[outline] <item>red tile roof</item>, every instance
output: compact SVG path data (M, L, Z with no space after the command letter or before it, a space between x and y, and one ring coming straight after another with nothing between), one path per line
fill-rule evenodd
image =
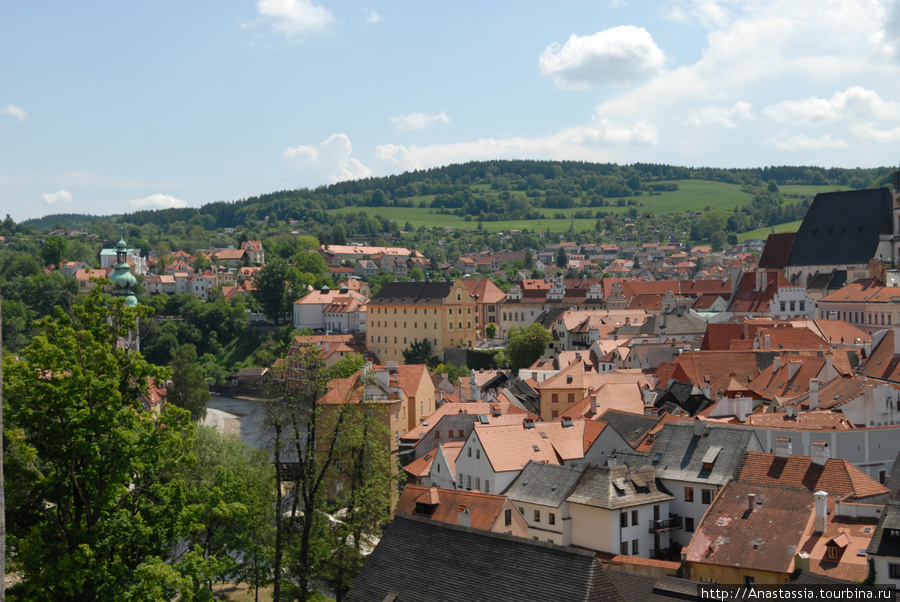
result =
M887 488L864 473L847 460L831 458L823 465L813 463L811 457L794 455L784 458L779 457L772 453L745 451L738 469L737 480L771 486L779 486L802 487L812 492L823 490L829 494L829 503L833 505L834 500L851 494L853 501L859 501L868 497L886 495L890 492Z
M448 489L431 488L413 484L407 484L398 502L397 511L403 513L416 515L416 504L421 503L435 505L433 512L429 517L433 520L456 525L460 508L464 507L468 509L470 526L477 529L490 530L500 517L504 504L508 498L502 495L488 494L475 491L463 491Z

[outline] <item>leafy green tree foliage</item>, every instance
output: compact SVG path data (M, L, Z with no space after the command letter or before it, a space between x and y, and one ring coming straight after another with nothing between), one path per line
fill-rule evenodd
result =
M360 354L352 353L343 357L330 368L329 379L347 378L351 376L361 369L365 363L365 358Z
M493 323L489 323L485 328L485 336L489 339L495 338L497 331L497 326Z
M190 412L192 421L202 420L206 415L206 406L210 398L209 388L202 367L198 361L196 347L190 343L179 347L173 351L171 364L172 374L172 383L168 390L168 401L173 404Z
M270 404L270 417L275 433L275 456L278 482L283 482L288 495L278 500L276 553L274 562L275 598L280 600L282 585L291 599L308 600L312 596L311 580L324 578L332 581L340 595L347 587L361 564L364 547L379 535L380 526L389 521L389 505L394 482L390 462L390 435L382 405L361 403L358 387L364 386L362 380L335 393L331 403L317 403L325 394L330 371L325 365L319 347L311 345L301 349L299 363L302 368L302 382L280 401ZM282 461L288 461L293 468L282 472ZM327 511L336 509L337 520L329 517Z
M556 256L556 263L557 267L565 269L568 265L568 257L564 249L561 245Z
M419 341L411 343L408 348L402 351L405 364L424 364L434 369L439 363L439 359L432 354L432 346L430 340L426 338Z
M9 535L16 569L24 577L13 593L22 599L121 600L136 580L135 573L150 557L167 557L171 543L179 538L183 489L179 480L166 478L177 463L189 457L193 430L187 411L172 407L157 417L142 409L139 396L147 391L149 380L165 381L168 370L150 365L138 354L116 345L136 328L136 318L148 316L144 308L131 309L104 294L97 287L68 314L61 311L39 322L40 332L22 353L20 361L7 361L4 367L4 388L7 404L8 428L17 433L18 447L33 459L28 477L9 485L20 495Z
M62 236L54 236L47 237L41 249L41 255L44 261L47 266L54 265L57 269L67 256L67 240Z
M508 333L509 342L506 355L509 361L510 368L516 371L528 367L541 357L546 347L552 340L552 334L538 322L523 328L511 326Z
M187 486L187 503L182 513L192 527L186 537L186 544L190 550L200 550L204 559L215 558L219 560L214 572L203 583L199 578L192 585L197 590L203 589L210 592L213 578L220 580L235 575L255 588L264 587L270 580L274 538L274 471L267 452L251 448L235 435L224 435L213 427L199 426L196 431L192 452L196 458L196 463L182 464L177 471Z
M291 311L292 294L288 284L291 275L289 266L285 260L276 257L259 271L256 281L256 288L252 294L261 306L266 316L277 324L281 322L284 316Z

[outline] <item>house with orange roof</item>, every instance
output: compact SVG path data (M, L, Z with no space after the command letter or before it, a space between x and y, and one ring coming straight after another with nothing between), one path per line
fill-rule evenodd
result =
M745 451L735 473L736 480L770 486L803 487L811 492L826 491L828 495L828 510L833 510L836 502L842 502L875 505L883 505L889 501L889 488L867 475L847 460L827 457L821 451L815 457L792 454L792 445L788 437L777 438L775 453Z
M773 359L773 363L762 371L758 376L749 383L749 388L753 395L759 399L771 401L777 397L779 401L791 401L806 395L810 389L810 380L827 381L835 378L839 375L834 367L831 353L825 353L823 357L813 357L797 354L776 354Z
M900 312L897 308L900 295L900 287L887 287L879 280L871 278L853 281L819 300L817 304L817 313L819 318L823 318L843 320L871 334L894 325L900 325Z
M771 270L742 271L726 311L738 317L747 316L765 316L783 319L795 317L808 317L813 315L814 306L806 291L805 287L793 285L780 271Z
M339 332L365 332L367 324L366 314L361 309L369 300L360 294L351 291L345 285L335 290L325 286L320 289L308 293L293 303L293 325L296 330L308 329L313 330L335 330ZM332 315L329 323L339 328L326 328L325 312L330 309ZM336 303L337 298L342 300Z
M590 463L603 463L606 457L616 449L627 446L623 438L605 423L597 421L581 421L537 422L527 419L517 426L494 426L477 424L468 438L456 463L457 472L456 476L457 488L499 492L505 491L529 460L557 465L584 466Z
M240 245L240 249L244 251L250 263L258 266L265 265L265 253L261 240L246 240Z
M527 522L518 509L507 496L471 491L461 491L407 484L400 497L395 511L449 524L463 526L498 533L504 533L519 537L526 537L528 530Z
M476 424L503 425L520 425L525 418L534 420L539 418L509 402L490 402L444 403L430 414L426 416L416 425L401 436L400 462L404 465L420 457L439 444L450 442L465 442Z
M465 441L445 441L418 458L402 467L407 477L407 482L425 486L434 486L449 489L456 489L455 474L455 463Z
M841 500L829 505L832 494L826 491L780 485L776 486L735 480L722 490L699 526L684 555L684 564L689 578L705 582L754 585L782 585L797 568L816 574L858 583L866 580L870 573L865 551L871 542L883 508L880 504L860 504Z
M540 383L539 393L540 397L541 418L546 421L554 419L571 408L575 403L583 400L589 395L590 391L599 391L602 385L616 383L633 385L640 389L645 385L650 386L651 382L647 376L641 373L626 373L622 372L604 373L598 372L591 363L583 360L574 362Z
M599 420L601 415L610 410L614 410L636 415L643 415L645 410L644 389L638 383L614 382L601 384L597 389L591 389L585 398L577 402L558 417L562 419L573 419Z

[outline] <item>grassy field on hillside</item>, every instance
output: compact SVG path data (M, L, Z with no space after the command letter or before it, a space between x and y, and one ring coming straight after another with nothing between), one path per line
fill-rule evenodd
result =
M807 185L785 185L783 186L779 186L779 190L786 195L801 195L813 197L817 194L845 190L850 190L850 188L845 186L829 186Z
M769 234L772 233L773 227L766 227L746 232L738 235L739 241L756 238L766 240ZM803 220L797 220L799 221L790 222L774 226L775 233L797 232Z
M679 180L673 182L680 188L676 191L626 198L624 208L617 205L618 199L609 199L613 206L589 208L595 212L599 210L618 214L625 213L630 209L627 202L634 202L640 213L653 213L658 215L703 210L709 206L727 211L750 202L751 196L741 191L739 185L699 180ZM364 212L373 217L378 216L396 222L403 228L407 222L413 227L451 227L455 229L477 228L477 221L466 222L463 217L438 213L438 210L419 206L422 202L427 206L434 198L434 194L411 198L414 207L347 207L335 210L335 213ZM551 232L566 232L572 224L571 217L575 212L584 211L584 206L568 209L539 209L545 218L538 220L509 220L493 222L483 222L483 230L490 232L505 232L511 229L545 232L549 228ZM576 231L592 230L595 225L595 219L576 219L573 226ZM474 186L478 191L491 193L486 186ZM524 192L514 191L512 195L524 195ZM565 219L554 218L561 213Z

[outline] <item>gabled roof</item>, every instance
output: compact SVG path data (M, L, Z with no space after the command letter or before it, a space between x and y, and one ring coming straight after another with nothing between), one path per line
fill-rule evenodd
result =
M575 421L572 426L565 427L559 422L536 422L530 429L523 426L512 427L483 425L476 423L474 431L492 467L495 472L520 471L530 460L552 464L561 464L567 460L584 458L586 427L586 421ZM594 427L587 434L593 436L592 444L599 434ZM596 423L605 427L606 423Z
M889 533L885 533L885 530L900 530L900 504L896 501L891 501L886 505L867 549L867 553L873 555L893 557L900 558L900 538L891 537Z
M892 193L886 188L820 193L814 198L798 231L786 266L799 266L854 264L866 264L875 254L881 234L891 235L893 231L892 222Z
M452 283L448 282L390 282L384 284L377 295L369 303L373 305L441 305L444 299L449 295Z
M422 503L433 507L433 512L427 517L434 520L453 525L457 525L458 508L463 505L469 510L470 526L477 529L491 530L500 516L508 496L483 493L476 491L465 491L450 489L440 489L436 487L427 487L410 483L406 485L401 495L396 508L398 512L409 514L416 514L416 503Z
M519 602L526 599L548 602L580 600L587 602L625 602L592 552L463 527L459 527L401 514L396 517L386 530L380 542L361 569L345 599L349 602L379 602L394 601L443 602L481 600ZM517 566L530 567L527 578L502 559L514 559Z
M822 490L829 494L829 503L833 503L835 499L851 495L850 501L865 503L864 498L887 495L889 489L864 473L851 463L844 459L829 458L824 465L813 463L811 457L794 455L785 458L779 457L772 453L745 451L736 472L736 478L741 481L770 486L785 486L805 488L811 492Z
M806 529L813 516L814 501L813 494L807 490L782 487L770 487L757 484L732 481L720 491L702 519L686 551L685 560L691 562L787 574L793 572L794 556L800 549ZM749 496L752 492L756 497L753 510L749 509Z
M858 373L870 378L895 382L900 382L900 354L894 351L900 347L897 343L898 330L890 329L872 341L873 347L869 356L859 368Z
M599 419L606 422L633 448L637 448L640 444L654 428L659 424L662 419L658 416L647 416L614 410L608 410L600 415Z
M551 507L560 507L562 503L570 494L581 478L582 470L575 467L553 465L530 461L505 492L508 497L515 502L531 503Z
M681 368L688 381L699 386L720 376L732 374L738 381L747 382L758 376L762 368L771 364L772 353L749 351L686 351L678 356L673 362L661 365L654 374L663 385L671 379L679 377L675 369Z
M672 500L673 496L657 487L655 471L651 468L631 468L623 465L610 467L590 466L586 468L581 480L567 499L568 502L606 509L614 509Z
M752 429L714 424L704 424L701 436L695 435L695 422L679 422L677 423L666 423L656 436L651 450L648 455L649 465L655 467L659 478L673 480L714 483L721 485L731 479L741 459L743 451L751 447L757 438Z
M769 235L759 259L759 268L780 269L784 267L789 259L796 235L796 233L773 233Z

